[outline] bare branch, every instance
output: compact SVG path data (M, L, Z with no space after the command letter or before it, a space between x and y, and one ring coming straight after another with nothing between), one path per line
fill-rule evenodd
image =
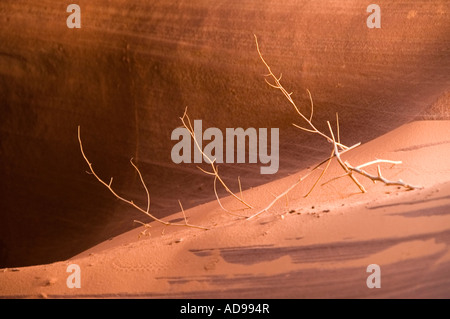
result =
M310 175L322 164L326 162L325 160L324 162L317 166L312 170L303 176L282 193L275 197L273 201L269 203L269 205L247 218L247 220L250 220L269 210L277 201L285 196L287 196L290 191L291 191L304 180Z
M238 180L240 195L241 199L243 199L242 186L241 185L240 176L238 176Z
M306 89L308 93L310 101L311 107L311 112L309 120L311 123L312 121L314 110L314 105L311 93L309 90L310 89Z
M365 163L354 168L357 169L361 169L361 168L376 164L381 163L389 163L395 165L402 164L402 162L401 161L397 161L385 160L378 159L373 161ZM347 161L346 164L348 164Z
M243 204L248 208L254 208L249 204L242 199L244 198L238 196L232 192L219 175L218 170L218 166L215 165L215 160L217 159L212 159L207 156L202 149L199 144L193 128L189 117L187 113L187 106L182 117L180 118L184 127L188 130L197 148L201 153L204 158L208 161L212 168L212 172L206 171L200 168L199 169L206 174L215 176L215 183L217 179L229 194L233 196L236 199ZM219 198L217 192L215 192L217 198ZM221 208L224 207L220 204ZM228 212L230 211L223 209Z
M285 191L279 195L266 207L248 218L251 219L267 211L282 197L286 195L305 178L309 176L315 169L326 163L326 167L305 196L306 198L314 189L326 172L333 158L336 158L339 164L346 173L341 176L335 177L321 185L323 185L339 178L348 176L357 185L361 192L365 193L366 191L364 187L353 174L361 175L373 181L380 181L387 185L397 185L402 186L408 189L413 189L420 188L406 183L401 180L395 181L391 181L384 178L379 167L377 176L370 174L361 168L380 163L400 164L401 162L397 161L385 160L379 159L354 167L347 162L343 162L341 155L359 146L361 142L349 147L341 143L339 119L338 113L336 113L336 118L337 140L335 137L333 130L329 121L327 121L330 135L325 134L317 129L312 122L314 111L314 106L311 92L307 89L310 100L311 108L311 112L309 118L304 115L293 100L290 93L286 90L280 82L281 77L276 77L272 71L271 68L262 55L256 34L255 38L256 48L259 56L264 65L269 72L267 76L272 78L274 84L269 83L266 78L265 80L270 86L281 91L292 106L301 119L306 122L306 127L301 125L293 124L296 127L307 132L320 135L328 141L333 144L333 148L330 157L320 163L311 171L304 176Z
M131 200L126 199L116 193L111 186L112 182L112 177L110 180L109 185L99 177L94 170L91 162L90 162L85 154L82 143L80 130L80 126L78 126L78 138L80 149L82 155L89 167L90 171L100 183L104 185L114 196L123 202L128 204L149 217L153 220L167 226L186 226L194 228L202 229L207 230L208 228L201 226L194 225L188 224L180 224L167 222L160 219L156 217L149 212L150 199L149 195L148 190L143 180L140 172L136 165L131 161L131 163L137 171L141 179L141 181L145 188L147 193L148 202L147 209L145 210L137 205Z
M351 173L349 169L342 160L339 153L338 146L335 139L334 134L329 121L327 121L328 126L331 134L334 146L334 154L338 161L338 162L344 170L358 187L361 191L361 192L365 193L366 191L364 187Z
M131 157L130 162L137 172L140 178L140 180L146 192L147 196L147 207L146 211L148 214L150 207L150 195L147 187L144 181L141 173L137 166L133 163L133 157L132 159ZM111 181L112 183L112 179L111 177Z
M409 190L420 189L422 189L422 187L409 184L400 179L396 181L392 181L387 179L382 176L380 167L381 166L377 165L377 169L378 175L374 175L370 174L364 170L352 166L348 164L349 169L362 175L372 180L373 181L380 181L386 185L389 186L400 186L405 188Z
M184 219L186 225L188 225L188 224L185 212L180 200L178 200L179 205L181 209Z
M330 164L332 159L333 159L334 154L334 150L333 150L328 160L327 160L325 169L322 172L310 190L304 197L308 197L310 194L314 189L326 172Z
M321 132L312 124L311 120L306 117L299 109L296 104L293 100L291 96L292 93L288 93L288 92L281 84L277 77L275 76L270 67L263 57L259 47L259 45L256 34L255 36L254 34L256 45L257 51L261 60L266 67L275 84L274 87L280 90L285 96L294 108L297 113L311 128L311 130L325 138L329 141L331 142L331 138L329 137L325 134Z
M302 127L296 124L292 123L292 125L302 130L313 133L316 133L316 131Z
M339 119L337 111L336 113L336 121L337 131L338 143L340 143L340 134Z

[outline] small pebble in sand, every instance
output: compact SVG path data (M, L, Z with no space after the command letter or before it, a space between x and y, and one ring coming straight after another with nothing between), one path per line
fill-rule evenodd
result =
M57 282L57 278L50 278L52 279L48 279L45 283L45 286L49 286L53 285Z
M328 209L324 209L323 212L326 213L330 212L330 210Z
M41 298L44 299L48 299L48 295L46 293L42 292L40 295Z

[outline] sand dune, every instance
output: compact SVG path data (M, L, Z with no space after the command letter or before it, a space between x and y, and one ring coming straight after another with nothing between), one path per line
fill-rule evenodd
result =
M421 190L409 191L367 183L369 193L355 194L355 185L346 180L337 181L319 189L306 199L302 196L311 184L312 180L299 185L289 196L289 205L282 200L268 212L253 220L243 220L224 213L215 201L185 211L190 222L211 227L209 231L171 227L164 229L160 224L152 223L151 236L137 239L140 230L130 231L65 261L46 265L6 270L0 274L0 293L3 297L62 298L249 298L257 297L276 298L384 298L449 297L450 245L450 185L448 181L450 166L448 160L435 158L433 154L448 155L450 141L447 134L450 124L447 120L410 123L369 143L347 155L350 161L365 161L365 157L377 154L382 157L400 158L405 162L399 168L386 169L385 174L393 178L399 176L424 186ZM262 208L269 200L267 192L278 193L304 172L246 191L244 197ZM82 285L80 289L68 289L66 285L66 267L75 263L81 267ZM371 264L378 264L381 268L381 289L368 289L366 267ZM229 206L236 202L227 197L223 204ZM174 220L182 218L180 212L168 218ZM332 176L338 167L331 167L329 175Z

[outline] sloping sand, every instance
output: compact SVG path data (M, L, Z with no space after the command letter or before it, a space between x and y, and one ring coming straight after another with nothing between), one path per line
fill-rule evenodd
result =
M171 227L163 228L160 224L152 223L151 236L138 239L139 229L118 236L66 261L45 265L0 271L0 295L4 297L47 298L138 298L142 297L175 298L183 297L220 298L312 298L319 297L370 298L377 297L402 298L431 297L450 298L450 160L449 121L418 121L403 126L352 151L345 158L355 164L375 158L402 160L403 164L393 168L383 167L384 174L391 179L400 178L425 187L419 190L409 191L364 181L369 193L359 194L354 184L346 179L337 180L318 188L307 198L302 198L313 180L307 180L290 193L288 201L282 200L267 213L249 221L230 216L221 210L217 202L211 202L185 211L190 223L211 227L209 231ZM271 194L279 194L306 171L302 171L291 176L244 192L245 199L262 207L271 201ZM381 266L381 289L370 289L366 287L367 267L370 263ZM72 263L81 267L81 289L67 289L67 267ZM324 180L339 174L338 165L332 165ZM228 197L223 203L228 207L236 206L235 201ZM182 219L181 212L167 217L168 221Z
M420 0L378 1L382 9L382 29L369 29L366 25L366 1L327 1L285 0L222 2L210 0L109 0L78 0L82 13L82 29L66 28L67 4L48 0L1 0L0 5L0 283L0 297L449 297L449 204L450 192L449 129L450 79L450 2L445 0L427 1ZM367 194L359 194L355 185L343 178L319 187L307 198L302 198L317 175L312 176L260 217L247 221L223 213L215 200L211 178L198 170L195 164L175 165L170 158L172 130L181 125L179 119L187 105L192 119L202 119L205 127L280 128L280 171L274 175L259 175L260 164L221 165L221 176L237 191L237 176L241 177L245 198L256 206L255 211L241 212L249 215L262 208L314 165L328 156L330 144L291 126L297 116L282 95L264 83L265 69L257 55L253 34L257 34L263 54L300 106L310 105L306 88L312 92L318 129L326 130L326 120L334 120L338 111L343 142L348 146L360 141L366 143L344 156L355 164L382 158L404 161L393 169L383 165L385 176L424 186L423 190L407 191L366 181ZM117 192L143 206L147 202L139 177L128 162L132 156L147 183L152 197L151 212L160 219L184 221L177 200L182 202L191 223L211 227L208 231L152 224L150 237L139 238L134 218L147 222L144 216L117 200L88 173L77 142L77 125L82 127L83 146L99 175L107 180L113 175ZM380 264L382 271L382 289L366 288L367 264ZM66 267L74 262L82 268L82 289L68 289ZM224 206L236 209L241 208L221 190ZM335 162L326 174L328 178L342 174Z

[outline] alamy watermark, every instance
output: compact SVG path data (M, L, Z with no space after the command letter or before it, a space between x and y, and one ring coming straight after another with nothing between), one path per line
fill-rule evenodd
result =
M69 4L66 11L71 14L67 17L66 22L67 27L71 29L76 28L81 28L81 9L79 5L75 4Z
M79 265L75 264L71 264L67 267L66 272L71 273L68 277L66 281L66 284L69 289L77 288L81 288L81 269Z
M376 28L381 28L381 9L379 5L375 4L370 4L367 8L366 12L371 13L368 17L366 21L367 27L371 29Z
M260 163L265 165L260 168L260 174L276 174L279 168L279 128L270 128L270 142L267 128L248 128L244 130L243 128L226 128L225 136L220 129L215 127L207 128L203 133L202 120L194 120L194 125L193 130L197 146L193 140L190 133L186 128L182 127L177 128L172 131L171 139L180 141L174 145L171 152L171 158L174 163L197 163L208 162L206 156L218 163L245 163L248 156L248 163L258 163L258 158ZM209 141L204 147L203 146L203 141ZM270 155L269 152L269 141L270 143Z
M366 281L366 283L367 287L371 289L374 288L381 288L381 269L379 265L375 264L370 264L369 266L368 264L366 271L367 273L371 273L368 277Z

